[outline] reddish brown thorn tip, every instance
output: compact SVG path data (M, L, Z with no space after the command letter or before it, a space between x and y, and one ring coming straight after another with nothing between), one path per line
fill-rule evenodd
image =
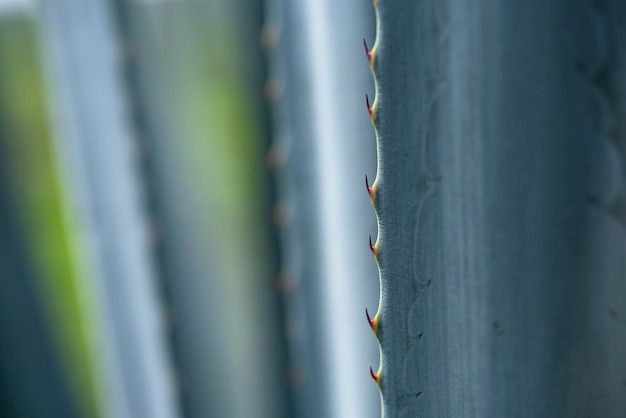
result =
M376 244L375 246L372 242L371 234L369 237L369 243L370 249L375 258L377 258L377 249Z
M374 320L372 320L370 316L367 307L365 310L367 319L370 326L373 331L375 331L375 325L376 325Z
M379 382L379 376L373 372L373 370L370 365L370 374L372 378L376 383L377 385Z
M371 120L373 117L373 109L370 104L368 95L366 93L366 103L368 111Z
M369 63L371 64L372 56L372 55L367 45L365 38L363 38L363 42L367 58Z
M367 174L365 176L365 182L367 191L370 197L370 200L373 196L372 197L373 192L372 189L369 185Z

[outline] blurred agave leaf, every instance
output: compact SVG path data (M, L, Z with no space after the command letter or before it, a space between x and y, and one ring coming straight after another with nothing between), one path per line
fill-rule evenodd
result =
M74 222L73 227L82 252L76 267L89 286L96 315L94 329L98 334L99 357L98 372L102 376L105 413L113 417L177 417L177 412L160 314L162 309L155 284L154 267L151 262L147 219L142 209L141 184L137 175L133 147L132 127L128 120L128 110L119 69L120 57L110 4L103 0L52 0L43 2L44 38L51 77L50 82L58 131L58 157L65 170L63 179L69 191L65 197L71 203L67 209Z
M67 416L73 412L48 405L67 402L64 397L65 384L51 381L33 373L45 362L53 363L45 366L53 370L57 367L54 363L60 361L63 367L57 370L68 378L74 400L79 402L82 416L96 416L96 395L94 371L91 365L93 354L88 337L86 318L89 314L81 299L81 284L71 267L70 243L61 210L61 199L57 175L53 161L38 50L36 23L32 10L21 8L8 10L4 8L0 23L0 137L3 173L3 243L11 245L11 251L1 251L7 257L3 263L2 277L4 285L1 293L8 298L1 304L9 312L2 316L24 335L2 343L5 365L20 375L21 384L9 380L4 387L14 387L11 403L18 404L13 411L28 416ZM45 391L58 398L44 401L31 389L35 387L39 392L44 385L48 387ZM38 334L53 338L53 342L37 340ZM30 378L40 381L28 383Z
M284 358L279 326L279 311L273 292L273 249L267 245L269 232L265 172L262 155L266 132L257 104L262 90L253 84L259 64L252 59L258 46L246 38L250 33L246 23L258 18L259 2L117 2L118 22L124 44L127 85L132 98L135 124L146 178L149 183L149 203L158 231L157 252L163 286L168 299L170 324L181 399L186 415L192 417L280 417L286 415L286 396L282 377Z
M279 38L272 52L273 80L268 85L277 87L275 96L279 97L276 107L276 142L272 153L286 157L285 167L281 170L281 189L284 206L289 208L290 221L285 231L285 270L293 277L295 290L290 298L289 313L301 331L292 335L293 369L297 371L297 411L301 417L374 417L380 415L377 389L368 376L368 366L376 366L378 349L363 312L365 307L375 308L378 294L375 264L367 248L367 234L375 229L375 219L363 182L364 173L374 174L375 165L375 142L364 104L364 94L372 89L372 78L361 44L363 36L372 39L374 18L371 5L363 2L301 1L277 0L269 3L269 20L265 32L268 39Z
M53 339L49 327L50 323L42 306L37 281L38 277L32 266L32 255L23 239L25 230L21 224L15 203L15 199L6 180L8 177L5 172L8 165L4 164L1 169L0 184L0 285L3 289L0 293L0 413L2 417L73 417L78 415L57 356ZM6 155L2 154L1 162L6 164ZM5 143L1 143L0 150L4 150Z

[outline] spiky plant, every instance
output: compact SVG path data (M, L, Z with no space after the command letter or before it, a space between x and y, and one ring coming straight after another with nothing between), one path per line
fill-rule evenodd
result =
M381 345L381 369L372 375L381 390L385 417L626 417L626 198L624 162L626 155L624 112L626 53L624 2L552 1L499 2L491 1L459 2L432 0L374 0L378 21L377 42L367 52L376 83L376 99L367 106L378 137L378 174L369 191L379 222L379 238L371 247L379 266L382 291L379 312L369 322Z
M377 348L362 320L362 306L376 302L378 285L374 278L376 266L369 257L367 247L358 244L375 225L369 202L361 192L363 172L375 167L375 143L365 115L361 112L361 91L371 87L371 79L358 48L362 35L373 30L373 19L369 19L369 6L358 0L338 2L330 0L277 0L269 2L270 15L263 39L274 41L271 50L272 74L266 88L274 107L276 138L269 159L278 170L280 204L276 214L287 213L286 217L279 217L284 245L283 287L289 289L285 293L292 364L288 375L294 388L297 417L348 417L371 418L379 415L379 403L376 391L367 380L367 365L376 360Z

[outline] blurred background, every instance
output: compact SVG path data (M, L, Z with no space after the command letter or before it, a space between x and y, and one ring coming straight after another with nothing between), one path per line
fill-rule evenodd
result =
M379 392L369 376L369 366L378 367L378 346L364 316L377 310L379 291L378 272L368 248L368 235L376 236L376 219L363 182L366 173L372 182L376 173L376 144L365 104L365 93L373 97L373 82L361 41L374 42L374 11L370 2L355 0L0 0L0 417L157 417L364 418L380 416Z

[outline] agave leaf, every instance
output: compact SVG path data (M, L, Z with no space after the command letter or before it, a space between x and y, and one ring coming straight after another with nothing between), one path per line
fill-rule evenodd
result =
M378 93L372 106L379 147L379 172L374 188L374 204L379 218L380 234L375 248L380 268L382 293L377 332L382 352L382 367L377 376L386 417L625 416L626 366L623 355L626 342L626 249L623 124L624 84L623 72L626 41L622 23L626 10L618 1L595 5L585 2L458 2L378 0L379 31L372 63Z

